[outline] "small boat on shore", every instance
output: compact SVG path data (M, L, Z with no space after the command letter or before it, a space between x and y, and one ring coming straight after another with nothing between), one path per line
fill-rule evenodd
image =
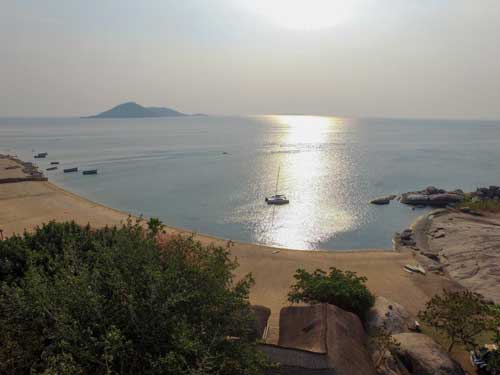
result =
M34 158L44 158L49 154L46 152L42 152L44 153L39 153L34 156Z
M65 173L77 172L78 170L78 168L76 167L72 167L74 168L68 168L63 170L64 174Z
M83 171L83 175L95 175L99 172L98 171L97 169L94 169L90 170L85 170Z
M52 165L57 165L61 164L57 161L53 161L49 163Z
M57 166L53 166L53 167L46 168L47 171L51 171L56 170L59 168Z
M423 275L426 275L426 272L424 268L420 265L416 265L406 264L404 267L405 270L410 273L419 273Z

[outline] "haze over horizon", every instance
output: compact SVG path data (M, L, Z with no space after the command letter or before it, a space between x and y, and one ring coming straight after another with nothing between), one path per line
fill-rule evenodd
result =
M131 100L146 106L166 106L183 112L217 114L294 114L421 118L457 118L500 119L500 42L500 2L493 0L474 2L468 0L403 2L392 0L356 0L347 2L338 0L256 0L250 3L244 0L199 0L138 2L129 0L85 1L68 0L26 1L4 0L0 17L0 41L2 46L0 116L72 116L91 115Z

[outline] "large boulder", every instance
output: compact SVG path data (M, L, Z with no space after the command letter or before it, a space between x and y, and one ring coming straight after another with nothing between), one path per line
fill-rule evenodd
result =
M419 192L415 193L408 193L402 194L401 198L401 202L405 204L412 205L425 205L439 207L443 207L452 204L458 203L464 200L464 195L453 193L423 194Z
M371 204L380 205L385 205L390 203L390 201L396 198L396 195L391 195L387 196L381 197L371 200L373 201L370 201Z
M366 347L366 336L361 321L356 315L329 304L319 304L310 306L295 306L283 308L280 313L280 325L279 346L326 354L328 358L329 368L334 369L335 375L374 375L375 373L371 357Z
M377 297L373 307L369 310L365 324L368 334L373 334L379 329L383 329L392 334L396 334L406 332L408 332L408 327L411 322L411 317L407 310L401 305L389 300L384 297Z
M392 336L400 343L400 348L398 358L403 364L410 374L421 375L465 375L465 373L458 363L454 361L446 351L430 337L419 333L401 333Z

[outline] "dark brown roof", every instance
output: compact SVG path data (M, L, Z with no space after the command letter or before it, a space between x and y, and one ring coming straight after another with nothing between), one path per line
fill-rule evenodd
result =
M328 367L334 369L336 375L374 375L375 373L370 356L365 346L365 334L360 319L355 315L332 305L324 304L318 304L311 306L295 306L283 308L280 313L280 330L279 345L283 347L298 349L320 353L325 353L328 358Z
M264 306L258 305L251 305L251 309L255 316L255 321L254 328L255 334L257 338L263 338L264 333L267 326L269 317L271 313L270 309Z
M317 353L298 349L286 348L280 346L267 344L260 344L259 349L264 352L271 362L278 363L280 364L280 370L271 369L266 371L266 375L272 375L276 374L287 375L334 375L335 373L328 363L328 358L326 354Z

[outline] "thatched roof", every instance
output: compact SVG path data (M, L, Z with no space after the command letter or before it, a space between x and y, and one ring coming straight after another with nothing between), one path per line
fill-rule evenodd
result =
M370 356L365 346L365 334L361 322L357 316L332 305L324 304L318 304L311 306L296 306L283 308L280 313L280 330L279 345L286 348L300 349L317 353L324 353L328 359L328 367L334 369L336 375L374 375L375 373Z
M269 317L271 313L270 309L264 306L258 305L251 305L251 309L255 316L255 321L254 328L255 334L257 338L263 338L268 322Z
M267 344L259 344L259 349L264 352L270 361L280 364L280 369L278 370L273 369L266 371L266 375L272 375L276 374L287 375L335 375L334 371L330 366L328 362L328 358L326 354L317 353L298 349L286 348L280 346Z

